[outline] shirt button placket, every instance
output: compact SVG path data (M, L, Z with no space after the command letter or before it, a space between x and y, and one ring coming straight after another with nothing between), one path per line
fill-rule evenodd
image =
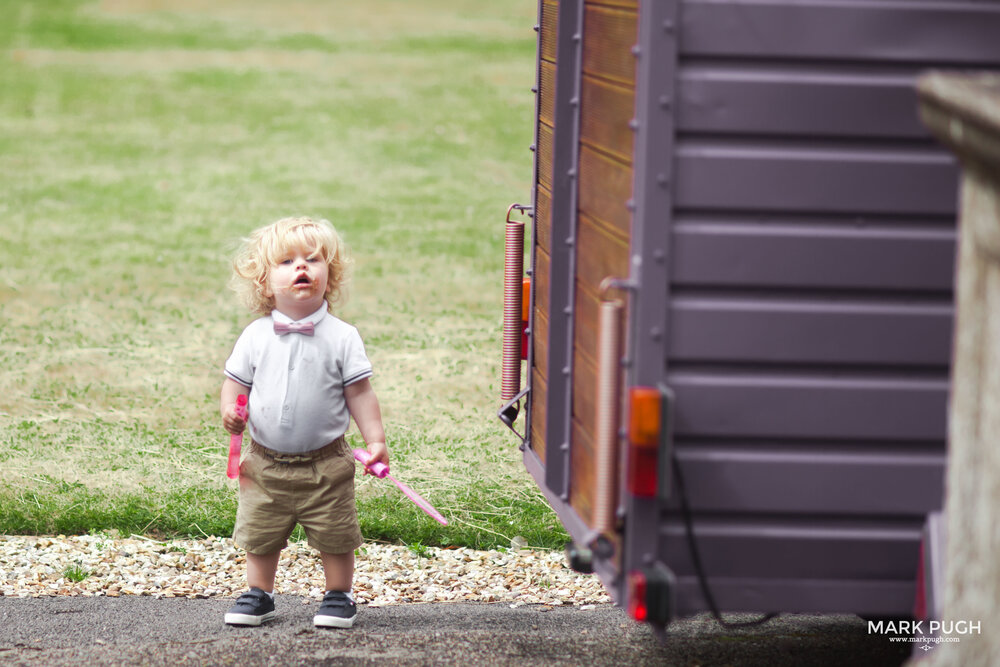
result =
M296 366L296 359L301 351L299 335L292 334L294 337L290 339L288 362L287 384L285 394L285 403L282 408L282 412L281 419L282 423L290 423L291 417L291 405L295 398L297 387L296 388L293 372Z

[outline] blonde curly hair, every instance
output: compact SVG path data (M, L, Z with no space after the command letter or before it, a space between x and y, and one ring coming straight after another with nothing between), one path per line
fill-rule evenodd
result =
M275 266L288 251L297 248L311 248L322 257L327 264L329 273L325 297L328 309L346 299L346 289L352 263L343 240L330 222L322 219L317 220L307 217L287 217L254 230L249 237L242 240L242 244L233 261L233 273L230 284L251 311L263 315L271 314L275 307L274 295L267 296L267 283L271 267Z

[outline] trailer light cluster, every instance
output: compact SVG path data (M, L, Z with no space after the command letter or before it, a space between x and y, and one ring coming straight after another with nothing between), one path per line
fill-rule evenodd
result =
M675 578L670 571L658 562L654 566L631 571L627 578L627 614L636 621L667 625L671 618Z
M662 429L662 396L659 388L636 386L629 390L629 425L628 432L629 446L627 482L630 493L635 496L649 498L657 495L657 486L658 454L660 446Z
M642 571L633 571L628 576L629 591L628 600L628 613L630 617L637 621L643 622L647 620L648 616L648 606L646 601L647 593L647 581L645 576Z

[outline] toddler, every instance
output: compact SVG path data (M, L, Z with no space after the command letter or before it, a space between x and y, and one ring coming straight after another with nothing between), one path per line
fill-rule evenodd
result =
M355 550L362 542L354 499L354 460L344 438L352 416L366 444L372 462L389 462L379 404L369 379L373 372L358 331L327 311L343 297L350 259L339 236L329 221L288 217L254 231L234 260L233 286L253 312L262 315L243 331L225 365L220 408L224 427L231 433L241 433L249 425L248 447L240 466L239 503L233 540L247 552L247 580L249 588L224 617L227 624L257 626L275 616L273 589L279 557L296 523L303 526L309 544L320 552L327 592L313 622L318 627L351 628L357 609L351 594ZM248 395L248 419L241 418L235 408L237 395Z

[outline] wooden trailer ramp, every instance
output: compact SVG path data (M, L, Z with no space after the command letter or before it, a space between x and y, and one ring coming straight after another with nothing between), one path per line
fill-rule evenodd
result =
M634 116L635 82L635 59L631 52L637 36L637 2L584 3L583 32L594 36L569 56L581 64L578 81L566 80L562 85L576 87L580 114L564 118L576 127L574 144L564 146L559 175L553 174L557 53L556 42L558 2L541 2L537 143L537 181L535 191L534 293L532 351L532 389L530 445L542 463L546 460L547 426L546 418L550 360L549 328L552 317L559 317L559 363L573 371L557 381L571 399L567 405L570 418L558 440L563 441L568 434L581 453L570 458L567 480L563 479L572 506L588 526L592 522L591 493L593 486L594 393L597 351L596 325L600 283L606 276L628 276L631 213L625 205L631 195L634 134L628 123ZM555 225L559 236L553 237L552 210L554 180L563 180L563 195L567 194L567 175L570 170L576 172L569 180L580 184L559 201L561 219L574 221L572 225ZM550 300L553 243L558 244L556 262L560 270L559 315L555 315Z

